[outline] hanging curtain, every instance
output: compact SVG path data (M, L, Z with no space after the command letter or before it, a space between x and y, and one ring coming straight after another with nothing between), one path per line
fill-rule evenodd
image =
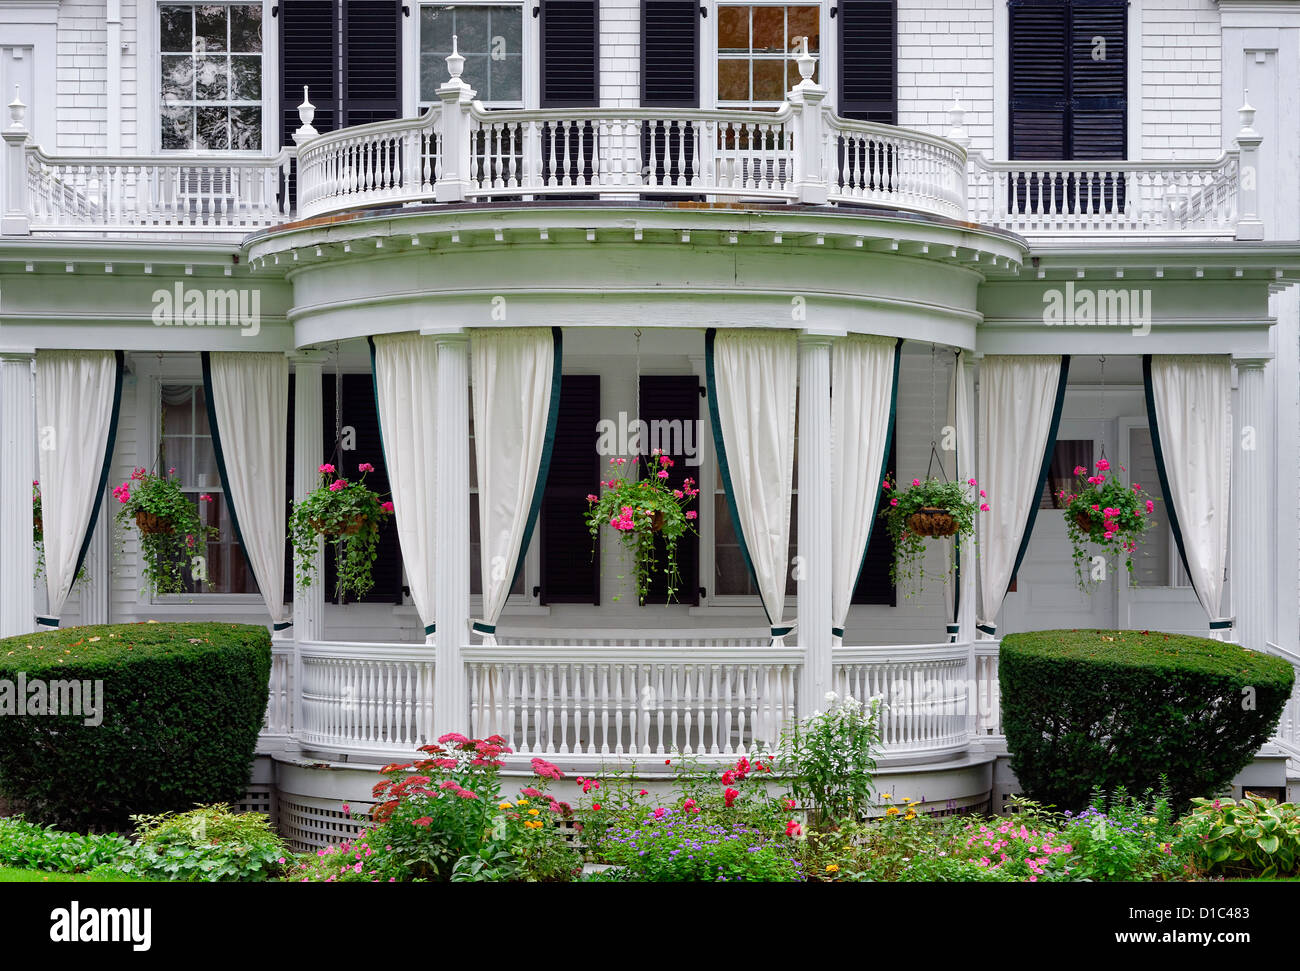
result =
M1208 615L1210 630L1218 637L1233 626L1232 619L1221 615L1228 542L1230 487L1233 443L1231 404L1231 365L1228 356L1200 355L1146 355L1142 361L1149 425L1158 473L1167 508L1166 513L1179 554L1198 598Z
M437 350L433 340L415 333L376 336L370 341L375 393L379 413L384 456L390 482L398 535L408 586L429 643L436 630L434 589L435 571L434 539L437 504L435 454L437 367Z
M770 626L774 646L784 646L783 637L795 628L783 622L792 498L797 382L797 341L794 331L780 330L710 329L706 335L706 362L709 408L720 473L742 557L755 579Z
M945 423L955 431L954 447L951 452L941 448L943 469L952 481L965 481L975 475L967 369L960 351L954 356L953 373L949 383ZM960 635L961 549L961 536L955 536L952 545L945 544L945 557L953 580L945 585L945 614L950 620L945 626L950 643L955 643Z
M1064 400L1069 361L1067 356L986 356L981 363L979 431L981 445L979 487L986 491L990 511L978 516L980 592L978 630L992 637L996 632L996 619L1007 591L1025 553L1049 467Z
M122 382L123 354L119 351L37 350L35 357L35 412L38 441L38 473L42 504L42 523L48 605L46 615L36 618L40 626L58 627L62 608L85 558L106 488L116 434Z
M494 328L475 331L472 338L472 386L479 507L483 617L473 622L473 630L483 636L483 644L495 644L495 627L523 558L537 518L554 442L561 386L562 345L560 328Z
M281 352L202 352L202 364L209 425L220 480L226 498L231 527L257 583L276 631L291 626L283 596L286 524L287 426L289 383L288 358Z
M841 644L854 590L860 576L878 510L880 494L893 431L901 340L876 336L856 335L837 340L832 347L831 443L832 561L832 623L833 647Z

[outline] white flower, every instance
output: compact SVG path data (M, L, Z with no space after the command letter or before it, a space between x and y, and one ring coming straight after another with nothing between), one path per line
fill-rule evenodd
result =
M829 704L833 705L837 701L838 697L835 691L828 691L825 696L825 701Z

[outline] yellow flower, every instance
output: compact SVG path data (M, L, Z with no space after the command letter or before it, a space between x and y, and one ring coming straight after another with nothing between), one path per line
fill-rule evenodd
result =
M826 872L835 873L839 871L839 865L831 863L833 864L828 864L825 868Z
M498 806L499 809L505 809L512 808L512 804L507 801L502 801Z
M882 793L881 796L882 799L888 800L892 798L891 794L887 793Z
M890 806L886 811L886 815L894 815L899 813L901 811L896 807Z
M541 821L529 820L530 821L525 821L524 825L526 828L533 829L541 828L543 824Z
M916 814L914 811L910 811L903 817L907 820L910 820L916 818Z
M531 816L535 816L539 815L539 810L535 809L529 809L527 813Z
M528 800L524 798L520 798L517 800L517 804L522 806L528 804Z

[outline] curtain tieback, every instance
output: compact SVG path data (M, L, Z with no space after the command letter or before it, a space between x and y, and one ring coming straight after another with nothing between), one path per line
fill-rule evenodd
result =
M426 625L424 628L424 633L426 636L431 635L436 633L436 622Z
M36 619L37 624L45 627L54 628L58 628L60 624L59 619L55 617L37 616Z
M486 635L494 635L497 629L496 624L490 624L483 620L472 620L472 628L473 632Z
M845 632L845 628L841 627L832 627L831 632L834 637L843 638Z
M1212 618L1209 622L1209 630L1228 630L1233 629L1235 621L1235 617L1221 617L1219 618Z
M285 630L293 626L293 621L284 621L284 622L273 623L273 631L280 631Z
M997 628L995 624L983 623L978 623L976 626L978 631L986 634L990 636L996 635Z
M792 623L785 626L774 626L770 628L770 635L774 638L782 637L793 632L798 624Z
M956 623L950 623L946 625L946 632L950 638L950 642L956 642L960 634L960 625Z

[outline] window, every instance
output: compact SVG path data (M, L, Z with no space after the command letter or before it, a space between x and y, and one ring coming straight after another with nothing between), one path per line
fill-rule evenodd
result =
M262 5L242 3L164 4L158 8L160 66L161 145L164 150L215 151L254 151L262 148L263 43L262 36Z
M426 105L437 100L436 91L448 78L445 59L451 52L453 34L457 39L458 51L466 58L462 78L475 90L479 101L494 107L523 107L523 7L519 4L483 3L462 3L453 5L427 4L420 7L419 44L419 95L421 103Z
M174 476L182 483L182 491L193 498L204 524L218 527L220 538L207 544L207 579L198 581L193 579L189 570L183 570L186 594L257 594L258 588L230 522L228 501L222 489L210 432L204 390L201 384L167 384L161 386L160 419L159 470L165 472L175 468ZM213 502L199 502L200 494L212 495Z
M800 38L807 37L809 51L816 57L820 52L820 5L719 4L717 10L717 102L719 106L774 107L783 102L786 94L800 79L797 65L789 56L798 47ZM817 81L820 69L819 63L812 77Z

